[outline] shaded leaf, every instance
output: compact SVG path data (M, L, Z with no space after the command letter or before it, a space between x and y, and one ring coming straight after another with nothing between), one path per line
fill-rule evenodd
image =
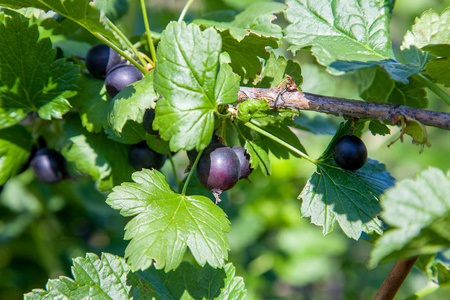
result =
M450 269L448 264L449 263L445 264L439 260L437 255L421 255L415 265L418 268L427 275L428 279L441 286L445 286L450 284Z
M265 61L263 69L260 75L261 79L255 86L261 88L266 88L277 87L282 81L286 79L285 74L291 76L298 88L301 90L300 87L303 81L302 73L300 65L296 62L291 60L287 60L284 56L280 55L278 56L272 51L269 58Z
M384 136L391 133L390 129L386 125L377 120L371 120L369 124L369 129L373 135L380 135Z
M135 216L127 225L125 239L131 240L125 252L125 256L133 270L148 269L154 262L157 269L163 268L167 271L177 268L182 261L185 251L189 247L190 251L198 263L203 266L207 263L214 267L223 266L228 256L227 251L229 247L225 232L229 232L229 222L224 212L209 199L202 196L186 196L175 193L170 187L161 173L155 170L145 170L133 173L133 183L128 182L114 188L112 193L108 195L107 204L116 209L125 217Z
M323 235L333 233L336 221L347 236L354 239L359 239L362 233L382 233L381 220L376 216L382 211L378 201L379 197L385 190L393 185L394 179L385 169L384 165L380 164L376 161L369 159L363 167L355 172L344 170L337 166L333 158L334 146L338 139L349 132L351 122L347 122L346 126L341 126L327 148L317 162L317 170L310 178L298 198L302 201L301 210L302 217L311 217L311 222L319 226L323 226Z
M361 91L361 96L364 100L368 101L388 103L411 106L420 108L424 108L428 106L428 100L426 97L426 92L424 84L411 77L408 84L397 82L390 78L387 73L382 70L377 68L373 75L372 79L367 81L370 82L365 89Z
M98 188L103 191L109 190L114 186L131 179L131 174L134 170L129 163L128 158L129 146L112 141L103 133L88 133L82 126L75 116L67 120L64 134L68 141L64 151L64 155L68 161L73 162L75 166L81 173L90 175L94 181L97 181Z
M225 265L223 269L214 269L208 265L199 269L186 262L182 262L177 269L166 273L153 267L146 271L139 271L135 273L130 273L128 282L134 287L129 295L135 299L145 299L154 297L157 299L243 299L246 293L243 279L235 276L235 267L231 264ZM143 288L149 286L152 288Z
M4 185L8 179L18 173L26 163L30 155L32 140L31 136L23 126L16 125L11 127L0 130L0 186Z
M405 179L398 182L395 186L384 193L381 198L381 203L383 210L381 216L384 222L392 227L384 235L377 240L371 254L369 263L372 268L381 261L414 256L424 254L433 254L450 246L450 197L450 172L446 176L440 169L430 168L418 174L415 180Z

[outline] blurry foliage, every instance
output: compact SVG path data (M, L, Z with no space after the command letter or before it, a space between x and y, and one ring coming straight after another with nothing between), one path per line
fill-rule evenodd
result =
M385 264L369 271L366 266L371 246L369 242L350 240L338 229L334 234L324 237L319 228L300 218L300 203L296 197L316 167L301 159L280 160L271 156L272 176L266 177L258 170L249 177L253 184L240 183L224 196L221 205L231 220L231 230L228 236L231 249L229 261L234 263L237 275L244 277L248 293L246 299L368 299L377 291L393 263ZM82 177L50 186L40 184L29 170L7 182L0 194L0 299L18 299L33 288L44 286L47 279L70 274L71 259L91 251L99 255L103 252L122 254L126 246L122 232L127 221L105 203L106 195L99 192L92 181ZM363 137L371 157L383 162L397 179L413 176L430 164L445 171L449 169L448 143L442 130L427 128L432 146L421 154L407 139L403 144L399 142L387 148L399 130L391 126L392 135L384 137L366 132ZM327 95L351 98L359 98L358 88L352 80L351 74L339 77L330 77L308 52L301 51L295 57L301 64L304 81L301 88L305 91ZM396 0L390 27L394 47L400 44L403 36L413 22L425 9L432 8L440 12L449 4L447 0L422 0L418 1ZM197 0L187 15L186 21L198 17L229 21L242 9L259 0ZM338 118L307 112L301 113L308 118L298 126L314 126L314 121L322 126L316 135L297 130L301 142L307 146L311 157L318 157L331 138L330 134L339 122ZM178 0L148 1L150 27L159 33L170 20L177 19L185 1ZM144 30L138 1L129 1L128 12L116 22L130 36L141 34ZM66 56L82 54L76 49L87 49L87 44L70 40L86 40L87 31L78 30L66 35L52 36L52 42L61 47ZM414 269L397 295L399 299L406 297L427 284L426 276ZM430 109L448 110L433 94L429 93ZM174 156L179 171L188 165L185 153ZM442 299L450 292L448 287L422 299ZM290 59L290 54L281 48L276 51ZM170 176L170 168L167 163L162 172ZM283 23L281 15L278 22Z

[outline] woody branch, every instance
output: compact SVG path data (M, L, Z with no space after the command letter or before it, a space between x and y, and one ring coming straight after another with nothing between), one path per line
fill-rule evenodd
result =
M241 87L238 96L238 102L242 102L248 99L260 100L265 99L270 104L271 108L297 110L307 110L351 118L363 118L376 119L381 121L399 125L405 119L413 119L425 125L450 130L450 113L439 112L388 103L367 102L358 100L351 100L342 98L325 96L302 92L284 92L280 98L280 93L284 90L279 88L273 88L267 89L259 88ZM274 101L278 98L276 108Z

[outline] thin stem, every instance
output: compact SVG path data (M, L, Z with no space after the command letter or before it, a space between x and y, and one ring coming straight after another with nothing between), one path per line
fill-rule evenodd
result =
M106 19L106 20L108 24L125 42L133 52L137 58L138 58L141 63L141 64L145 66L147 64L145 60L144 60L139 52L135 47L129 40L120 30L118 27L107 18Z
M432 91L442 99L446 104L450 106L450 96L433 82L427 77L420 73L413 75L414 78L421 82L425 85Z
M423 297L433 293L439 289L439 285L434 284L429 286L428 286L421 290L417 292L413 295L405 299L406 300L414 300L419 299Z
M389 300L393 299L409 273L414 265L418 258L419 257L415 257L403 260L398 260L393 267L375 296L372 300Z
M144 22L144 26L145 26L148 43L148 44L153 62L156 63L156 54L155 47L154 47L151 35L150 27L149 25L146 7L145 2L144 0L140 0L141 8Z
M169 160L171 164L172 169L174 176L175 179L177 183L178 187L180 187L180 183L181 183L178 176L175 165L174 163L172 154L169 151L168 156Z
M93 31L94 36L95 36L106 44L117 52L126 59L132 64L140 70L144 75L148 73L148 71L141 65L126 53L115 45L102 35L100 33L94 32Z
M189 183L195 169L199 159L201 156L203 152L203 150L199 152L194 163L191 168L188 175L183 187L181 195L182 193L183 197L186 193L187 187Z
M179 17L178 22L184 21L183 20L190 6L194 1L195 0L188 0L188 1L184 7Z
M265 136L275 141L294 152L298 154L302 157L311 162L312 163L317 164L317 162L306 154L279 138L266 131L251 121L244 124L244 125Z

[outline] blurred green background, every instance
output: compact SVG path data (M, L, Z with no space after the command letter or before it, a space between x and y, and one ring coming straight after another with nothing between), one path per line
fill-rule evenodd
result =
M371 271L365 266L372 246L364 240L357 242L349 239L338 229L331 235L324 237L320 228L300 217L298 195L316 167L302 159L279 160L272 156L272 176L266 178L258 169L250 177L252 183L242 182L227 194L221 205L231 220L231 231L228 235L231 248L229 260L236 266L238 276L244 277L249 299L371 299L394 263L384 264ZM63 275L70 276L71 259L89 252L107 252L123 256L126 243L123 239L123 229L127 220L105 204L106 194L99 193L88 177L51 186L44 185L35 180L29 170L6 183L0 197L0 299L18 299L33 288L44 288L47 279ZM403 144L398 142L387 149L388 144L398 136L398 129L391 127L392 135L386 137L372 136L369 131L363 135L370 157L386 164L389 171L398 179L411 177L428 166L435 166L445 171L450 169L449 135L446 131L428 128L432 146L419 155L419 148L411 144L408 136ZM350 75L336 78L326 74L309 53L303 51L295 57L301 64L304 80L303 91L341 97L358 98L358 91ZM397 0L391 24L393 47L400 46L404 34L423 11L432 8L440 12L449 5L450 1L426 0ZM256 0L196 0L185 20L214 15L214 10L223 9L222 18L228 19ZM147 1L151 30L161 31L169 20L177 19L185 1L171 0ZM129 9L116 23L131 36L144 33L138 1L123 1ZM311 157L318 157L331 139L332 135L316 135L302 131L296 131ZM425 276L414 269L399 292L396 299L402 299L425 287L428 283ZM317 126L331 131L343 119L305 112L302 117ZM429 91L430 109L449 111L448 107ZM174 156L180 177L188 162L184 152ZM450 291L448 287L422 299L448 299ZM53 37L55 43L86 35L81 31L73 35ZM162 171L170 178L172 170L167 162ZM281 48L276 52L292 57ZM43 36L49 33L42 29Z

